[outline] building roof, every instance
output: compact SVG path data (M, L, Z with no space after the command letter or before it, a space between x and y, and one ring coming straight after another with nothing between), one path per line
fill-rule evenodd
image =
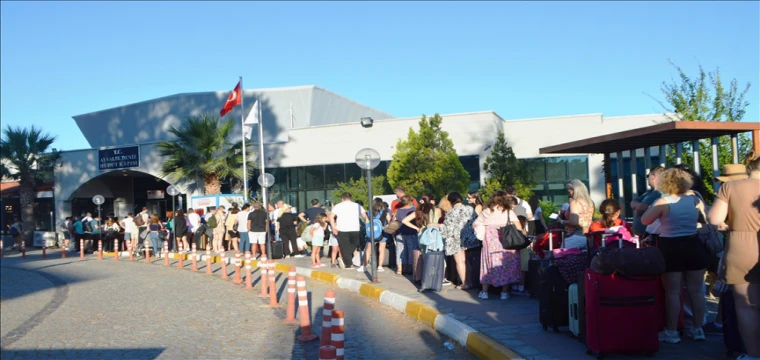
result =
M145 143L150 143L172 139L168 129L183 122L187 117L210 113L218 114L222 107L230 91L222 91L178 94L80 115L72 116L92 148L107 147ZM254 89L244 89L243 94L243 107L237 107L224 118L240 119L243 114L248 115L257 98L261 100L265 142L288 142L288 129L353 122L362 117L369 116L377 120L394 118L394 116L362 104L322 88L312 85L280 88ZM241 134L238 120L233 134ZM255 129L253 139L258 137Z
M677 143L754 131L760 130L760 122L713 122L691 121L673 121L656 125L629 130L546 147L540 149L540 154L557 154L610 153Z

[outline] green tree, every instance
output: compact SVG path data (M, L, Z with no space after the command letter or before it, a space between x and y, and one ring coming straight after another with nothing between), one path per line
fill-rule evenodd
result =
M202 180L205 195L221 194L221 180L227 178L239 180L250 178L252 171L256 166L254 161L256 154L252 149L251 145L247 143L248 174L244 178L242 168L242 140L231 144L229 137L235 123L233 119L223 120L213 114L205 114L195 117L189 117L186 122L174 127L168 131L178 139L170 141L162 141L158 145L160 155L165 158L161 170L161 176L171 182L175 182L184 179Z
M57 137L46 133L42 129L33 125L28 128L6 126L0 140L0 164L2 164L2 178L18 181L20 185L20 195L21 217L23 224L23 235L25 243L31 242L35 228L34 221L34 211L35 187L43 183L53 181L54 166L60 155L57 151L47 152Z
M415 197L429 191L435 198L440 198L453 191L462 192L467 190L470 180L470 176L461 163L447 132L441 129L442 117L437 113L430 118L423 115L419 123L419 133L410 128L407 139L399 139L390 166L387 172L388 182L392 187L404 185L407 193Z
M365 176L355 180L352 178L347 182L338 182L336 189L332 191L331 195L333 203L337 203L341 202L341 195L345 192L351 193L353 201L362 201L365 205L366 208L370 203L368 196L368 189ZM385 176L372 176L372 187L373 195L375 196L383 194L383 184L385 180Z
M732 122L737 122L742 120L750 103L744 99L751 85L748 81L741 91L738 81L733 78L727 87L722 79L718 68L706 73L700 64L696 77L690 77L681 67L668 60L678 73L678 80L664 81L661 86L661 90L664 96L664 100L655 99L666 111L665 116L671 121ZM713 189L711 143L709 139L700 141L700 169L707 194L703 194L709 202L714 198ZM721 166L732 162L730 137L724 136L719 138L719 162ZM740 157L745 155L749 149L750 143L747 134L741 134L739 138L739 149ZM691 143L684 143L682 159L685 164L691 165L693 161ZM675 149L670 146L667 155L669 165L675 163Z
M493 190L502 190L511 186L518 190L518 196L523 199L527 199L531 197L533 193L531 189L536 186L536 184L532 174L528 168L516 158L512 149L508 144L502 131L499 131L490 155L486 159L483 166L485 171L489 174L490 178L495 180L502 188Z

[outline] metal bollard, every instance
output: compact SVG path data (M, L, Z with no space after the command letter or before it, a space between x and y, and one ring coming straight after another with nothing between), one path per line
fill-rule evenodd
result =
M305 277L299 275L297 278L297 285L299 304L299 309L301 333L296 339L303 342L316 340L317 336L312 333L310 327L310 321L308 305L308 300L305 281Z

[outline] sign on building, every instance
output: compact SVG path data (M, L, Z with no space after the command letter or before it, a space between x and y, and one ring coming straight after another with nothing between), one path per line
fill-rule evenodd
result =
M98 155L99 171L130 168L135 168L140 166L139 159L140 159L139 146L132 146L128 147L116 148L98 150Z
M163 199L165 198L165 194L164 190L148 190L147 193L147 199L152 200L159 199Z

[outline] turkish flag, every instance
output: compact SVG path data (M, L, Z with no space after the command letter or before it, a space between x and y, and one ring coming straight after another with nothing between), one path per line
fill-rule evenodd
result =
M242 100L241 95L241 85L239 81L237 85L234 89L229 95L221 111L220 112L220 116L224 117L223 116L228 113L236 106L241 105Z

